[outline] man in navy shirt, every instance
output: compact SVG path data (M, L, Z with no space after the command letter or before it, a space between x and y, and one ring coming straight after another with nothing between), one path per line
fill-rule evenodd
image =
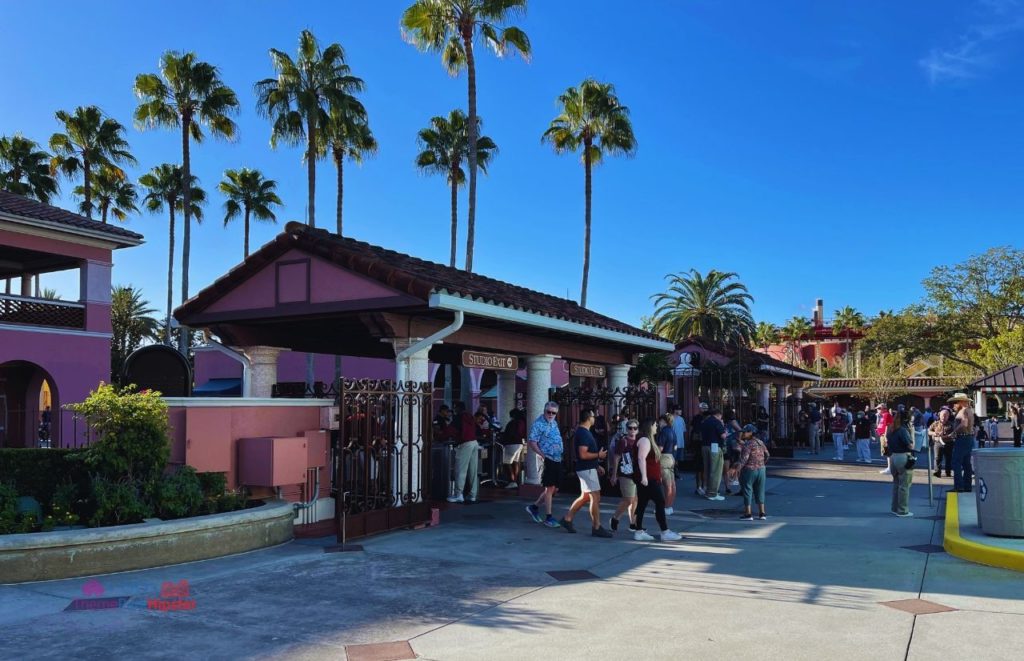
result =
M720 410L712 410L704 419L701 424L701 450L705 474L706 496L709 500L718 501L725 500L724 496L718 494L723 468L723 462L724 442L727 436L724 424L722 420L723 415Z
M607 450L599 447L598 443L591 431L595 418L592 410L584 409L580 415L580 421L574 436L574 450L576 454L575 468L581 487L581 494L572 504L560 523L569 533L576 533L572 518L584 505L589 503L589 512L592 524L592 537L612 538L612 534L601 526L600 507L600 486L599 473L604 473L599 467L599 462L607 456Z

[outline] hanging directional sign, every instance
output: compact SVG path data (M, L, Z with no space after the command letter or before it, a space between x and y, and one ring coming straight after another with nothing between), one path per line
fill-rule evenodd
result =
M489 369L514 371L518 370L518 357L513 355L482 352L466 350L462 352L462 365L466 367L472 367Z
M606 378L606 367L602 365L598 365L574 362L570 363L570 375L576 377Z

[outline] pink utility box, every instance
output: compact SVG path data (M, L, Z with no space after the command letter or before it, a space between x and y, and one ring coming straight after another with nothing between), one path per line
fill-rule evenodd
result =
M328 451L327 432L322 430L306 431L303 434L308 446L308 460L307 467L311 468L316 467L323 467L327 466L328 460Z
M250 486L273 487L305 484L309 451L307 437L264 437L239 439L239 462L238 481L240 485Z

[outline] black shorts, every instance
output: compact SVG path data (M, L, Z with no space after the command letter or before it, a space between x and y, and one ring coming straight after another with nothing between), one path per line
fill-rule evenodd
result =
M545 457L542 478L542 486L547 487L557 487L561 485L564 471L564 467L562 462L553 460Z

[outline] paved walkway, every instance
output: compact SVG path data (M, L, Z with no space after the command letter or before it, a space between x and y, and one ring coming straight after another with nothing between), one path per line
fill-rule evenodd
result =
M540 527L527 517L521 501L502 501L449 511L438 528L395 533L364 540L365 552L324 554L322 547L334 540L301 540L272 549L211 561L98 577L107 597L132 597L122 609L69 612L63 610L83 593L84 579L0 587L0 656L6 659L67 658L247 658L346 659L365 659L408 658L399 652L411 649L419 658L440 660L521 659L717 659L743 657L766 659L1006 659L1019 657L1024 626L1024 574L973 565L949 556L940 550L942 527L921 486L913 487L913 519L898 519L889 514L889 486L873 467L774 460L770 470L768 522L738 521L739 498L717 504L685 494L670 524L686 536L677 543L638 543L624 537L607 540ZM168 612L147 609L147 599L159 598L162 583L186 581L195 610ZM588 580L558 581L547 572L570 570L592 572ZM399 641L390 657L356 645ZM576 527L586 529L585 513Z

